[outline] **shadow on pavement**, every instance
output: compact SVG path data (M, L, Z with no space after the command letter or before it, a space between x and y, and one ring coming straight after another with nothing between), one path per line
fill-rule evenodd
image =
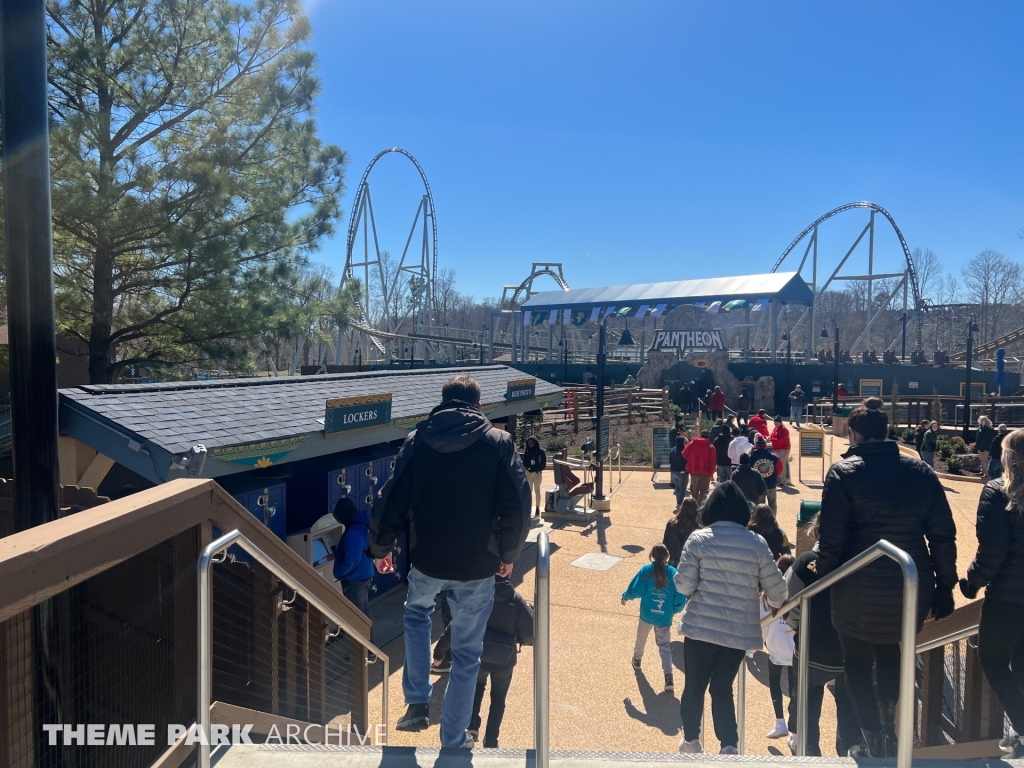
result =
M629 717L646 725L660 729L663 734L671 736L678 733L680 726L679 703L673 693L665 692L657 693L650 684L641 670L634 670L635 675L641 698L644 712L640 710L628 697L623 702L626 713Z

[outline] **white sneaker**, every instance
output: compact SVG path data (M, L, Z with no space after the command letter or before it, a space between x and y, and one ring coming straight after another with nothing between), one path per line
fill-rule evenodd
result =
M775 739L784 737L788 735L788 727L784 719L777 719L773 730L766 734L766 738L771 739Z
M738 755L738 751L736 747L732 746L723 746L720 751L719 755Z
M679 742L678 749L680 753L689 754L696 754L703 753L703 748L699 738L691 741L687 741L685 737Z
M797 747L797 734L791 732L787 739L787 744L793 755L796 755Z

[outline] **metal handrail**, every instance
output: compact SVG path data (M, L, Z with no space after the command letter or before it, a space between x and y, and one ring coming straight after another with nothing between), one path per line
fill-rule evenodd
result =
M535 743L535 768L549 768L550 740L550 555L548 533L542 531L537 537L537 562L535 574L534 615L534 721Z
M796 607L800 606L800 623L798 637L799 658L797 704L797 756L805 757L807 744L807 702L809 685L810 631L810 598L829 588L837 582L885 555L899 564L903 573L903 596L900 681L899 687L897 768L911 768L912 760L915 714L915 689L917 614L919 577L916 565L908 553L885 540L881 540L785 602L774 614L762 620L761 627L768 626L780 614L784 614ZM737 686L737 716L740 753L744 742L745 724L741 716L745 714L745 685L746 665L745 660L740 670Z
M975 624L942 637L918 645L916 649L917 654L924 653L967 638L978 634L979 630L979 625Z
M388 657L368 639L355 630L349 623L314 595L303 587L299 582L236 529L222 536L207 546L200 555L197 563L199 619L198 646L197 724L201 729L198 768L210 768L211 753L210 748L212 692L212 625L213 619L212 566L215 557L233 545L238 546L297 594L301 594L308 603L376 656L383 663L382 704L382 723L388 724L388 684L390 672L390 663Z

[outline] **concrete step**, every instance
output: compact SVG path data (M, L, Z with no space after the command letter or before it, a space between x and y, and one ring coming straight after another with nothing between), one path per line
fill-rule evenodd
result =
M533 750L443 750L426 748L299 745L275 745L223 747L214 753L213 765L217 768L536 768ZM688 767L735 765L799 765L805 768L837 768L841 766L869 768L895 768L896 760L855 760L848 758L809 758L758 756L683 755L675 753L589 752L552 751L550 759L551 768L610 768L623 765L634 767L640 764L684 764ZM913 765L928 768L951 768L965 766L973 768L1024 768L1024 761L988 760L918 760Z

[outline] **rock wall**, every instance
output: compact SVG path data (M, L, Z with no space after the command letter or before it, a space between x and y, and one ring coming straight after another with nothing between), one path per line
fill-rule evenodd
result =
M662 385L662 374L676 364L677 358L676 353L653 352L648 355L644 365L637 374L636 380L641 388L660 389Z

